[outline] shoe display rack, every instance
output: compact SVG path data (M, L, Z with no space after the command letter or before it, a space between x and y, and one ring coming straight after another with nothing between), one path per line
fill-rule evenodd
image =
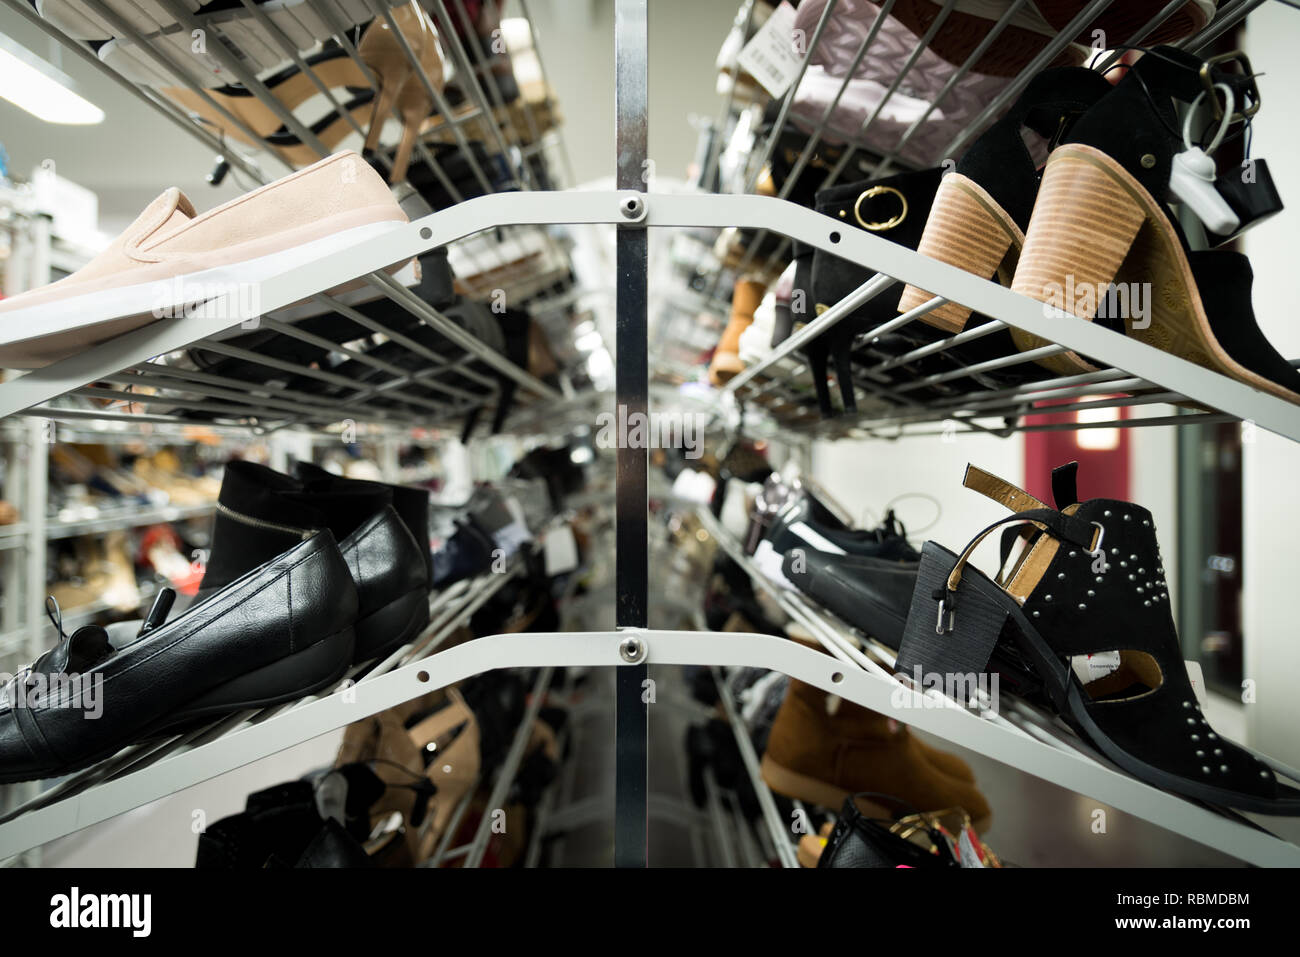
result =
M300 338L289 309L310 300L390 337L425 360L418 372L391 365L381 386L366 386L303 366L286 370L343 390L339 398L232 382L169 362L168 357L196 345L251 362L281 362L222 344L230 319L196 314L154 323L0 385L0 415L42 420L89 414L60 406L67 396L138 401L152 410L142 420L173 424L200 410L223 426L272 431L292 426L329 431L345 420L398 429L415 424L453 429L476 407L494 401L456 389L456 377L478 379L494 394L499 377L508 377L533 399L511 420L527 430L602 402L633 414L649 410L654 357L648 350L648 230L737 229L779 236L865 265L880 273L726 384L717 401L758 407L798 445L814 438L893 436L938 427L1003 435L1035 426L1022 420L1047 400L1066 400L1052 411L1170 402L1196 409L1169 418L1105 421L1106 427L1240 420L1300 442L1300 408L1088 322L1051 322L1039 302L774 196L646 192L649 55L646 0L615 0L615 189L586 191L539 189L528 151L559 147L550 134L535 133L536 117L488 124L513 162L518 192L496 192L468 146L466 125L500 112L501 96L486 78L460 112L430 88L453 142L463 150L484 193L257 283L266 327ZM615 864L644 867L652 799L647 786L648 707L642 694L649 664L772 669L1255 865L1300 865L1300 848L1276 837L1255 820L1194 804L1125 775L1040 713L1020 704L999 715L904 686L889 673L892 656L792 593L772 592L782 609L816 638L829 655L769 635L650 629L647 449L619 446L616 467L616 602L613 631L489 635L439 652L441 641L509 579L485 574L433 597L431 626L417 641L333 690L297 704L234 717L157 745L133 747L46 790L0 819L1 860L472 675L499 668L538 668L534 692L543 691L557 667L612 668L616 679ZM384 271L393 264L497 230L522 231L557 225L599 225L616 229L616 385L613 395L565 396L482 343ZM973 391L937 405L907 398L911 388L888 391L863 367L854 380L865 412L809 427L807 371L796 350L898 282L937 292L938 298L866 333L867 339L888 333L951 301L996 321L919 350L931 355L1004 327L1023 330L1052 344L1005 360L1012 364L1067 350L1094 358L1101 371L1008 389ZM134 85L33 13L26 0L2 0L19 13L261 182L266 175L146 87ZM440 353L365 316L325 291L357 279L450 344ZM757 775L757 760L721 681L724 707L759 797L766 829L783 864L794 867L792 837ZM1013 98L1078 30L1063 30L948 149L954 151ZM1236 24L1262 0L1231 0L1183 47L1194 52ZM201 97L208 96L147 32L119 23L141 52ZM704 510L699 516L709 536L761 586L768 587L731 536ZM240 58L217 46L216 56L255 95L281 110ZM481 52L453 43L452 56L473 75ZM429 3L440 24L451 27L457 0ZM786 101L760 154L770 155L788 116ZM198 25L180 2L160 3L185 28ZM485 831L460 853L470 865L482 857ZM405 387L446 385L446 399L431 400ZM1127 42L1137 43L1180 4L1172 3ZM1093 0L1077 18L1078 27L1116 0ZM288 111L281 119L306 145L314 138ZM1010 20L1010 12L970 57L973 64ZM1300 772L1260 755L1277 773L1300 783ZM326 20L341 5L306 0ZM82 1L106 20L115 16L101 0ZM439 162L423 143L416 151L437 175ZM389 9L366 0L371 14L391 19ZM356 60L342 23L334 34ZM509 754L517 764L524 742L517 737ZM310 74L291 43L284 52ZM368 364L384 362L359 352L349 357ZM873 394L891 401L873 408Z

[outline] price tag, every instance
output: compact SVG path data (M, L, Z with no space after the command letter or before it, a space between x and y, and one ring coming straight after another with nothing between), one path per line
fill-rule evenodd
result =
M547 531L543 541L543 548L545 572L547 576L552 577L573 571L579 566L579 552L575 536L571 527L566 524Z
M747 72L774 98L782 97L793 81L801 65L801 57L796 53L793 42L793 29L796 13L790 3L783 1L740 53L737 59L738 65Z

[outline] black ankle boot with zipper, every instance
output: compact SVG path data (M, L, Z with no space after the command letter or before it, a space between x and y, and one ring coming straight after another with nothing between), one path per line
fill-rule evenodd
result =
M907 676L984 673L995 650L1009 646L1035 670L1054 709L1071 727L1119 767L1148 784L1203 802L1266 814L1300 815L1300 791L1279 782L1271 770L1251 753L1221 738L1207 722L1193 691L1174 626L1163 564L1150 511L1130 502L1096 498L1081 503L1058 481L1056 509L991 474L969 466L963 483L1011 509L1013 513L987 527L958 555L933 542L926 542L896 668ZM973 550L988 534L1011 523L1038 529L1013 572L997 583L967 564Z
M238 461L227 464L217 505L210 552L200 590L200 598L215 593L239 577L312 536L319 529L331 530L355 583L358 601L354 660L359 663L385 654L416 638L428 623L428 586L430 571L422 551L394 508L392 490L378 483L349 483L309 490L303 482L256 463Z

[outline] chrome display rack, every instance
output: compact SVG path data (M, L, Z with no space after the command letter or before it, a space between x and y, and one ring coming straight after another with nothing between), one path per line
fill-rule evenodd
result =
M818 639L829 655L768 635L648 629L646 450L619 448L617 467L617 627L611 631L486 636L437 652L446 635L509 576L484 576L433 597L434 620L421 639L329 694L254 715L239 715L165 744L134 747L55 786L0 822L0 858L11 856L472 675L499 668L537 668L540 689L554 667L586 666L618 668L616 858L620 865L644 865L650 800L646 786L646 711L640 688L647 665L745 666L776 670L1023 771L1086 795L1252 864L1300 865L1300 848L1235 814L1212 810L1148 786L1098 760L1081 741L1061 737L1041 716L1020 710L996 717L905 686L887 671L888 654L861 642L796 595L777 594L779 604ZM1300 408L1089 323L1052 321L1035 301L778 198L743 195L664 195L643 192L640 174L645 153L647 59L646 0L617 0L617 190L588 192L529 190L476 197L259 283L259 300L268 314L357 278L496 372L510 377L545 402L562 399L553 390L491 352L391 279L384 268L490 228L558 224L611 224L618 227L617 401L630 411L648 408L645 229L738 227L772 232L862 264L880 273L728 385L727 392L742 398L804 343L895 282L938 291L939 299L894 320L901 325L950 300L1105 364L1105 388L1156 389L1300 442ZM0 386L0 415L58 416L57 399L100 382L166 387L174 374L186 380L177 390L223 390L160 366L158 358L220 334L229 320L193 315L155 323ZM399 417L372 395L340 402L319 397L244 394L231 407L230 417L256 427L283 422L326 423L363 416L380 422ZM1193 50L1235 24L1259 2L1225 2L1213 22L1186 45ZM728 553L753 573L724 531L704 515L705 525ZM944 408L916 412L930 421L959 416L965 410ZM986 113L991 117L1029 76L1028 69ZM1095 0L1079 17L1095 16L1110 0ZM1281 775L1296 779L1299 772L1263 757ZM1043 52L1048 58L1064 46L1067 30ZM431 353L427 375L449 365ZM1048 387L1068 390L1093 383L1057 383ZM32 19L21 0L3 0ZM447 413L464 412L449 397Z
M1014 367L1065 352L1070 330L1043 336L1051 345L967 367L899 382L888 374L910 363L939 356L957 346L1011 327L1028 328L1001 309L983 312L996 320L891 358L865 358L862 345L900 329L943 303L937 300L858 335L847 363L859 411L821 418L811 372L796 350L894 284L884 275L821 316L728 384L724 391L785 429L813 438L898 438L904 435L978 433L1009 435L1018 432L1089 428L1120 428L1197 424L1254 419L1250 412L1210 402L1204 411L1148 417L1045 422L1035 416L1162 404L1199 405L1188 397L1215 393L1210 382L1177 384L1180 374L1148 375L1112 351L1098 357L1102 367L1092 373L1048 377L1016 387L981 385L971 376ZM870 131L956 5L945 1L873 111L857 130L832 129L831 119L849 84L845 79L817 121L796 126L791 117L792 91L784 97L772 129L757 141L743 175L743 192L752 193L783 132L797 129L806 138L777 197L786 199L803 173L809 175L820 145L843 142L841 156L818 182L818 190L840 184L855 158L870 165L874 178L908 166L899 156L932 115L1013 22L1025 1L1013 2L915 120L888 147L871 140ZM1036 74L1054 61L1075 35L1118 0L1093 0L967 124L921 166L937 166L954 157L1013 102ZM729 303L721 279L750 271L773 276L790 258L790 239L803 239L778 220L758 224L734 268L716 264L707 290L717 312L725 314ZM1201 54L1265 0L1229 0L1200 32L1172 45ZM882 0L879 16L853 53L853 68L879 48L879 26L897 0ZM829 0L819 18L790 90L798 87L838 1ZM1183 5L1173 0L1124 41L1121 48L1138 46ZM945 383L957 384L958 395L939 401L917 400L917 391ZM719 141L738 116L731 89L716 125ZM711 183L718 164L720 148L711 149L701 183ZM1114 51L1095 66L1104 72L1119 61ZM778 240L770 253L759 255L759 246L770 236ZM746 29L755 13L751 2Z

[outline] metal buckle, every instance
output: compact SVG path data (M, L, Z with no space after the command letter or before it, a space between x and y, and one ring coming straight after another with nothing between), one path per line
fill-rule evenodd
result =
M952 631L955 623L955 609L950 610L946 609L946 599L941 599L939 603L938 614L935 631L940 635L948 633ZM945 612L947 610L947 623L945 628Z
M1104 536L1105 532L1104 528L1099 522L1095 522L1090 523L1097 529L1097 537L1094 546L1088 550L1087 554L1094 557L1102 553L1103 549Z
M880 231L896 227L904 221L907 215L909 207L906 197L898 190L892 187L878 185L862 192L857 199L854 205L854 217L863 228L872 231ZM897 196L902 206L901 211L889 220L869 223L863 220L860 210L861 204L864 200L884 193L889 193Z
M1248 57L1242 51L1234 51L1209 58L1202 63L1199 74L1209 102L1213 105L1215 121L1223 119L1223 109L1214 87L1213 68L1220 64L1236 62L1240 64L1242 75L1250 80L1247 98L1250 104L1247 108L1236 110L1231 117L1232 121L1242 120L1253 116L1258 110L1261 104L1261 98Z

